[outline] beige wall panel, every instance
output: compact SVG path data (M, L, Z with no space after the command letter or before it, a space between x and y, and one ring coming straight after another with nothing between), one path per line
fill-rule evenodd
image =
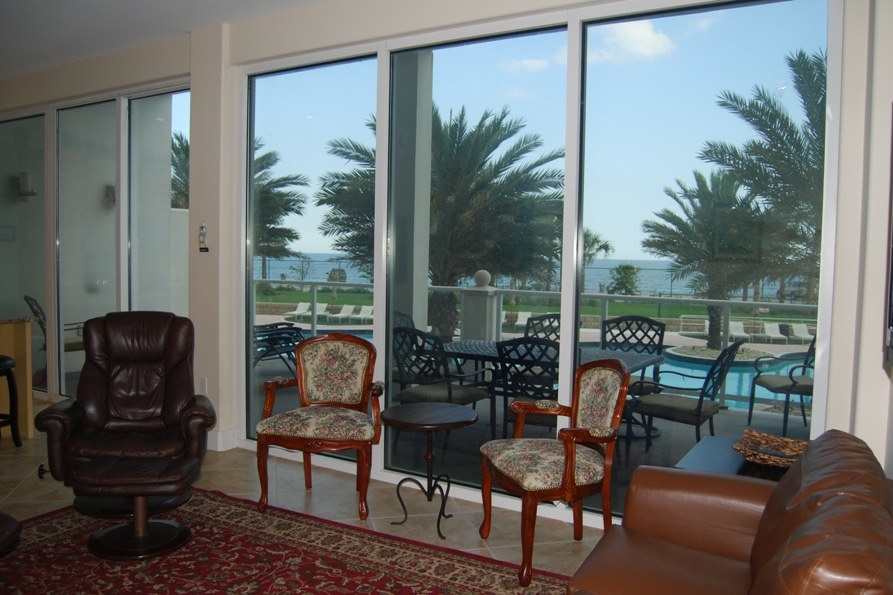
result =
M87 96L187 76L190 71L190 35L183 35L160 42L80 61L40 72L0 81L0 112Z

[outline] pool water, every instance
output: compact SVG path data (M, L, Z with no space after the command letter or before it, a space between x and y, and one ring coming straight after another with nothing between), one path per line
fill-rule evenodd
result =
M702 364L693 362L688 358L681 358L665 352L667 360L661 367L661 380L666 383L685 388L697 390L703 385L703 378L709 370L712 362ZM756 373L752 360L735 360L726 378L725 394L741 396L743 400L727 400L726 404L731 408L738 409L747 409L749 405L749 399L752 383ZM765 374L776 374L787 375L792 367L802 364L802 360L781 361L775 366L763 366ZM784 401L784 395L773 393L761 387L757 387L756 397ZM664 372L675 372L702 377L700 379L685 378L675 374L664 375Z

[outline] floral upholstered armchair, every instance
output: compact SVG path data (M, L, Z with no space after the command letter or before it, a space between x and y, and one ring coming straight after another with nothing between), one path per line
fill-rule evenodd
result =
M493 484L521 497L522 537L522 561L519 571L519 583L526 587L532 578L532 555L537 502L562 500L573 507L574 540L582 540L582 512L583 498L601 492L605 532L611 527L612 519L610 493L611 467L630 377L627 367L618 359L592 361L576 369L571 406L563 405L551 400L531 402L514 401L510 407L516 415L513 438L490 441L481 446L482 460L482 493L484 516L479 533L484 540L489 537L491 518L491 490ZM559 430L557 439L522 438L526 414L564 416L570 418L570 427Z
M268 503L267 459L270 445L303 452L304 481L307 489L312 488L311 453L355 450L357 454L357 490L359 494L359 518L364 521L369 514L366 497L371 471L372 446L380 441L381 429L379 397L383 393L381 384L371 381L377 352L372 344L356 336L339 333L330 333L301 341L295 349L296 379L277 378L264 384L265 398L261 421L257 425L257 460L261 491L258 509L264 513ZM300 398L300 408L272 415L278 392L296 388Z

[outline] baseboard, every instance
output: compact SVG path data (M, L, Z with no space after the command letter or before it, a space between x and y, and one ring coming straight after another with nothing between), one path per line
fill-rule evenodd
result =
M208 449L215 451L226 451L237 447L237 435L235 427L229 429L220 431L214 430L209 431L208 436Z

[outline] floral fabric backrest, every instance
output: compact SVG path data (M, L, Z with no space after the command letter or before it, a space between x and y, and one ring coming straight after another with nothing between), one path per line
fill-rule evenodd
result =
M607 367L593 367L582 373L579 377L577 395L578 403L576 419L572 426L580 428L608 428L612 426L613 418L623 381L623 376L618 370Z
M358 404L362 400L369 368L374 364L369 347L361 343L333 340L316 342L307 342L298 351L298 368L299 376L303 371L302 398L311 403L328 403Z

